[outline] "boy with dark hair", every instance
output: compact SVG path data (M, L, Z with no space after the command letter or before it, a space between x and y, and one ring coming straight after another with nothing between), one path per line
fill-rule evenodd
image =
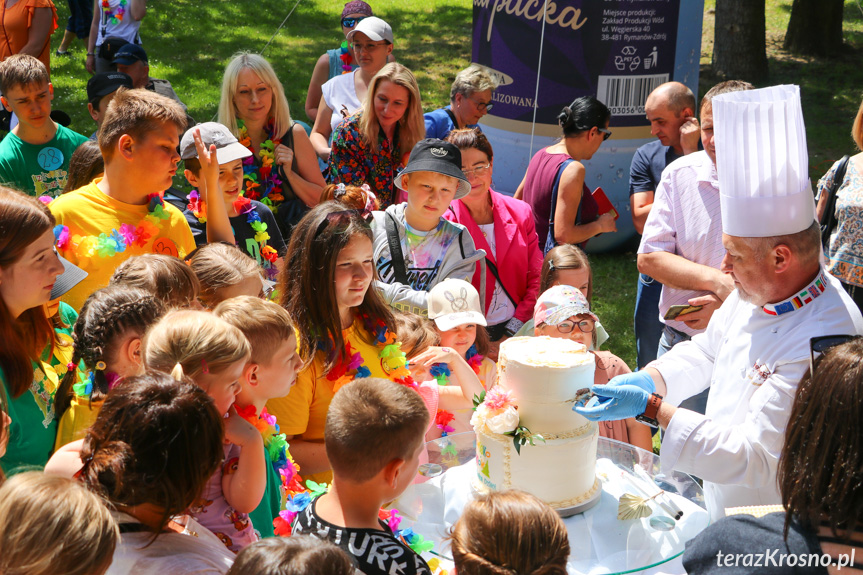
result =
M218 241L234 243L254 259L267 271L270 280L275 280L280 266L280 260L288 250L271 210L266 204L243 197L243 159L253 154L223 125L215 122L205 122L186 132L181 140L180 152L185 166L184 175L191 186L195 188L187 198L189 202L183 211L198 246ZM203 158L198 149L199 144L203 150Z
M162 253L182 258L195 248L193 236L181 212L163 201L162 192L170 186L180 158L177 149L180 133L185 126L185 115L179 105L165 97L143 90L119 89L108 108L97 139L105 164L105 175L91 183L56 199L49 205L58 225L55 231L57 246L62 255L89 273L88 277L62 299L78 309L89 294L107 284L115 269L132 256L147 253Z
M88 111L90 115L97 124L97 130L91 135L90 140L97 140L98 130L104 119L107 108L119 88L123 87L129 89L133 88L131 77L123 72L98 72L89 79L87 85Z
M70 159L77 146L87 141L86 137L58 124L51 119L51 102L53 98L53 89L46 66L39 60L27 54L16 54L0 63L0 100L7 111L14 113L19 122L0 143L0 182L35 196L47 195L53 197L59 196L65 186Z
M363 378L343 387L335 395L328 409L325 433L325 450L333 469L333 480L328 492L313 500L297 517L293 526L293 534L305 533L334 542L350 555L358 570L367 575L387 575L394 573L430 575L431 571L425 561L396 536L378 516L381 506L398 497L414 480L424 446L424 435L429 422L429 414L419 394L405 386L380 378Z
M428 293L434 285L448 278L470 281L474 274L478 261L484 264L485 252L477 249L465 226L442 218L452 200L462 198L470 192L470 184L461 170L461 151L453 144L429 137L417 143L412 150L407 166L394 180L395 186L407 192L407 203L390 205L385 212L374 212L373 230L374 234L373 248L375 264L380 278L373 283L389 305L399 310L426 315ZM396 246L399 253L394 255L390 246Z

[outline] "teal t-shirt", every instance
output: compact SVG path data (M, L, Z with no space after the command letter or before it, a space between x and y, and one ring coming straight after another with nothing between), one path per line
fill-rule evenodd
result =
M32 362L34 378L29 388L16 398L12 398L2 368L0 372L4 394L7 399L4 403L12 422L8 428L9 438L6 454L0 460L0 467L7 476L34 467L42 468L46 464L54 448L57 426L54 410L54 396L58 385L66 370L66 365L71 359L73 347L71 334L73 326L78 317L73 308L61 302L58 314L68 328L55 329L59 343L54 345L54 354L50 353L50 346L46 347L39 362Z
M281 483L279 475L274 468L265 449L265 454L267 474L266 485L265 491L261 501L257 508L249 514L253 527L259 534L261 538L271 537L275 537L273 522L278 515L281 509Z
M0 142L0 182L31 195L37 196L47 195L55 198L60 195L66 183L70 158L77 147L89 139L86 137L58 124L56 133L53 139L46 143L37 145L27 143L11 132Z

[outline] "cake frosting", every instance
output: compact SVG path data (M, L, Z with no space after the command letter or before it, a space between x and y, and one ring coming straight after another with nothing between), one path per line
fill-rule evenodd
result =
M590 499L600 489L595 470L598 430L597 425L571 410L580 392L593 384L595 366L594 357L582 344L564 339L544 337L523 338L507 339L500 348L497 385L490 390L476 410L471 421L477 436L476 458L477 472L474 485L479 491L519 489L532 493L555 508L573 507ZM512 433L520 434L526 442L519 441ZM514 440L523 443L517 450Z

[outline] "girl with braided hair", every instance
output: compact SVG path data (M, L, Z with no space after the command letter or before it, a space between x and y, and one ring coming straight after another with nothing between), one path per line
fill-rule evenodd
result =
M566 568L570 550L568 535L562 519L552 508L531 494L516 490L509 490L480 496L466 506L462 515L452 528L450 535L452 555L458 575L566 575Z
M109 286L92 293L84 304L74 328L74 351L69 365L77 367L67 371L59 386L55 401L55 411L59 421L55 450L84 436L85 431L95 420L106 394L121 378L138 374L141 364L141 344L144 333L167 311L163 302L148 291L126 286Z
M540 150L531 159L524 178L513 196L531 205L540 246L545 254L557 244L579 244L582 249L589 239L603 233L616 231L616 224L612 212L599 215L598 206L585 182L586 171L583 162L592 158L602 144L612 133L608 130L611 114L607 107L591 95L576 99L557 116L564 136L556 143Z

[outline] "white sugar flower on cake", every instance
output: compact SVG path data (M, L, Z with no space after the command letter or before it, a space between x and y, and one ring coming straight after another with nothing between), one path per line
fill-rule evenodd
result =
M513 441L516 451L520 454L520 448L527 443L534 445L536 440L545 441L542 435L534 434L526 427L519 425L518 407L511 391L496 387L474 398L475 410L470 422L475 429L479 429L484 425L490 432L513 437Z

